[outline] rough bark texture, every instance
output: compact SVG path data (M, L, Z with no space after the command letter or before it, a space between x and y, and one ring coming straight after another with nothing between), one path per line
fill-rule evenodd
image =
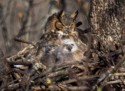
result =
M120 43L122 35L122 33L124 30L124 15L125 17L124 8L124 2L123 2L119 0L92 0L92 4L91 4L92 6L90 18L92 30L93 34L98 36L103 42L103 43L107 45L107 48L111 48L113 46L109 44L116 44Z

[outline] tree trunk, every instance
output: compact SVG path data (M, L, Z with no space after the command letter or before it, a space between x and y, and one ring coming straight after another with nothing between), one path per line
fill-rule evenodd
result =
M125 24L123 26L124 18L125 20L124 14L125 16L124 11L124 6L123 8L124 2L121 0L92 0L91 6L92 6L91 12L90 14L91 18L90 19L91 25L91 29L94 35L95 35L101 39L99 40L103 42L101 43L107 46L106 47L107 49L112 48L112 43L114 45L116 45L117 44L118 46L121 41L122 34L123 30L123 27ZM112 50L114 49L110 49Z

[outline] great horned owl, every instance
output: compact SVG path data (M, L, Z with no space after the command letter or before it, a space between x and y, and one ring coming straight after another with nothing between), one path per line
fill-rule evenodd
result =
M78 11L73 12L75 13L70 14L66 14L64 13L66 12L62 11L57 14L54 14L49 18L45 28L45 33L41 38L41 40L45 41L46 45L44 55L42 59L43 63L47 64L45 65L50 65L58 63L62 64L63 63L68 63L76 61L80 61L84 59L84 53L87 49L86 43L85 45L79 38L78 33L76 29L78 25L75 21L76 18L78 14Z

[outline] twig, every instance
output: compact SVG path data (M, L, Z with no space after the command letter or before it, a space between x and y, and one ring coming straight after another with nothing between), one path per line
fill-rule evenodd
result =
M117 71L120 66L122 65L125 60L125 55L124 55L121 60L120 59L118 63L114 68L110 68L106 73L102 74L98 80L96 85L101 84L102 88L104 86L107 80L111 75L112 74ZM97 87L92 88L95 89Z

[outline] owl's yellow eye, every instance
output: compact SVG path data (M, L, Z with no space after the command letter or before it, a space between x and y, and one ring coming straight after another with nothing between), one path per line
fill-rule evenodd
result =
M58 22L57 23L56 21L55 26L58 30L62 30L63 26L62 23Z

